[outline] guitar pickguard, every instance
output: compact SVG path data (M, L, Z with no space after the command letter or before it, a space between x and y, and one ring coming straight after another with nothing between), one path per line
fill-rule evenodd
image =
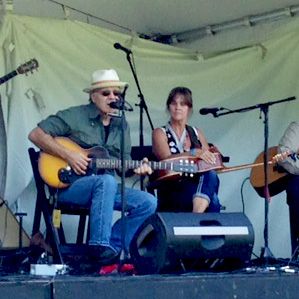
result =
M77 180L85 176L100 174L104 173L106 171L103 169L98 169L96 163L96 159L109 159L109 155L108 151L104 148L100 146L97 146L86 150L87 156L92 159L90 162L85 175L79 175L74 172L70 167L62 168L58 170L58 176L60 181L65 184L71 184L75 182Z

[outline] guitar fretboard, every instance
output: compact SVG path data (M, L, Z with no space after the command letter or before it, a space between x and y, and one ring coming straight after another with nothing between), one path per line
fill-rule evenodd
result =
M18 74L17 71L13 71L8 74L0 78L0 85L4 83L14 77Z
M160 162L154 161L149 161L148 164L153 170L161 170L180 171L184 171L186 167L188 168L194 166L193 162L187 162L183 160L180 162L172 162L166 161L168 162L158 161ZM122 169L122 165L121 160L107 159L96 159L96 167L99 169ZM134 169L141 166L143 162L142 161L132 160L126 160L125 159L124 164L125 169Z

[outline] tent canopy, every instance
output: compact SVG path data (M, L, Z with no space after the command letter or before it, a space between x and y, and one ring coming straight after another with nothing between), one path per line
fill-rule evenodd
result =
M103 27L123 33L141 36L152 40L198 50L203 53L219 52L242 47L262 42L273 29L290 21L292 16L298 16L299 0L254 0L250 1L242 0L189 0L185 1L177 0L151 1L129 0L125 1L119 0L112 1L106 0L46 0L10 0L13 4L13 13L42 17L51 17L65 19L74 19Z

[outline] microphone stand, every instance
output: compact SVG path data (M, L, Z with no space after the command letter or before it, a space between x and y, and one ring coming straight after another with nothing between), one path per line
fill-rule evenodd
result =
M227 112L223 112L212 114L216 117L232 113L241 112L246 112L255 109L260 109L261 113L263 113L264 117L264 157L263 155L264 161L263 169L264 171L264 201L265 205L264 222L264 246L261 251L261 258L264 259L266 266L269 264L270 259L274 259L274 256L271 251L268 244L268 238L269 240L268 231L268 219L269 207L270 195L268 183L268 167L267 163L268 159L268 145L269 127L268 122L269 106L280 103L285 102L291 101L296 99L296 97L290 97L285 99L274 101L259 104L239 109L226 111Z
M133 75L138 91L138 96L140 100L138 104L134 104L139 107L139 145L142 152L143 150L144 145L143 124L143 111L145 110L149 122L152 130L154 129L148 110L148 108L145 101L144 96L141 90L137 76L136 72L132 63L130 55L133 52L126 52L126 57ZM140 176L140 186L141 190L144 190L144 176Z
M119 96L119 112L121 120L121 131L120 142L121 148L120 146L121 160L121 204L121 244L122 246L120 256L120 261L118 271L119 273L124 260L128 257L128 253L126 249L125 243L126 229L126 211L127 203L125 197L125 171L126 173L125 164L124 150L125 148L125 133L124 135L126 123L125 114L125 95L127 87L123 90L122 96Z

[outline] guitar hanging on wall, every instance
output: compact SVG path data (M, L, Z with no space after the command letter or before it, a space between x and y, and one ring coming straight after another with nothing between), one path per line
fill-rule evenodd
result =
M20 251L20 240L22 240L22 248L30 246L30 238L25 231L19 224L18 221L13 213L5 202L1 197L4 192L6 169L6 156L4 156L6 152L6 134L1 101L1 94L0 97L0 141L2 145L1 149L5 149L0 152L0 220L0 245L1 249L10 249L15 250L16 247ZM15 70L0 78L0 85L6 82L19 74L26 74L30 71L32 73L34 69L37 69L39 65L37 59L31 59L31 60L21 65ZM8 250L9 254L12 255L12 253Z
M0 96L0 142L2 146L1 145L0 160L0 195L4 193L5 178L6 172L6 164L7 166L6 155L7 148L6 139L6 133L3 113L1 101L1 94ZM33 73L33 70L38 68L39 65L37 60L36 59L32 59L21 65L15 70L2 77L0 77L0 85L11 79L17 75L20 74L27 74L29 72Z
M34 58L21 65L15 70L0 78L0 85L6 82L16 76L20 74L28 74L28 72L33 72L33 70L37 69L39 65L37 60Z

